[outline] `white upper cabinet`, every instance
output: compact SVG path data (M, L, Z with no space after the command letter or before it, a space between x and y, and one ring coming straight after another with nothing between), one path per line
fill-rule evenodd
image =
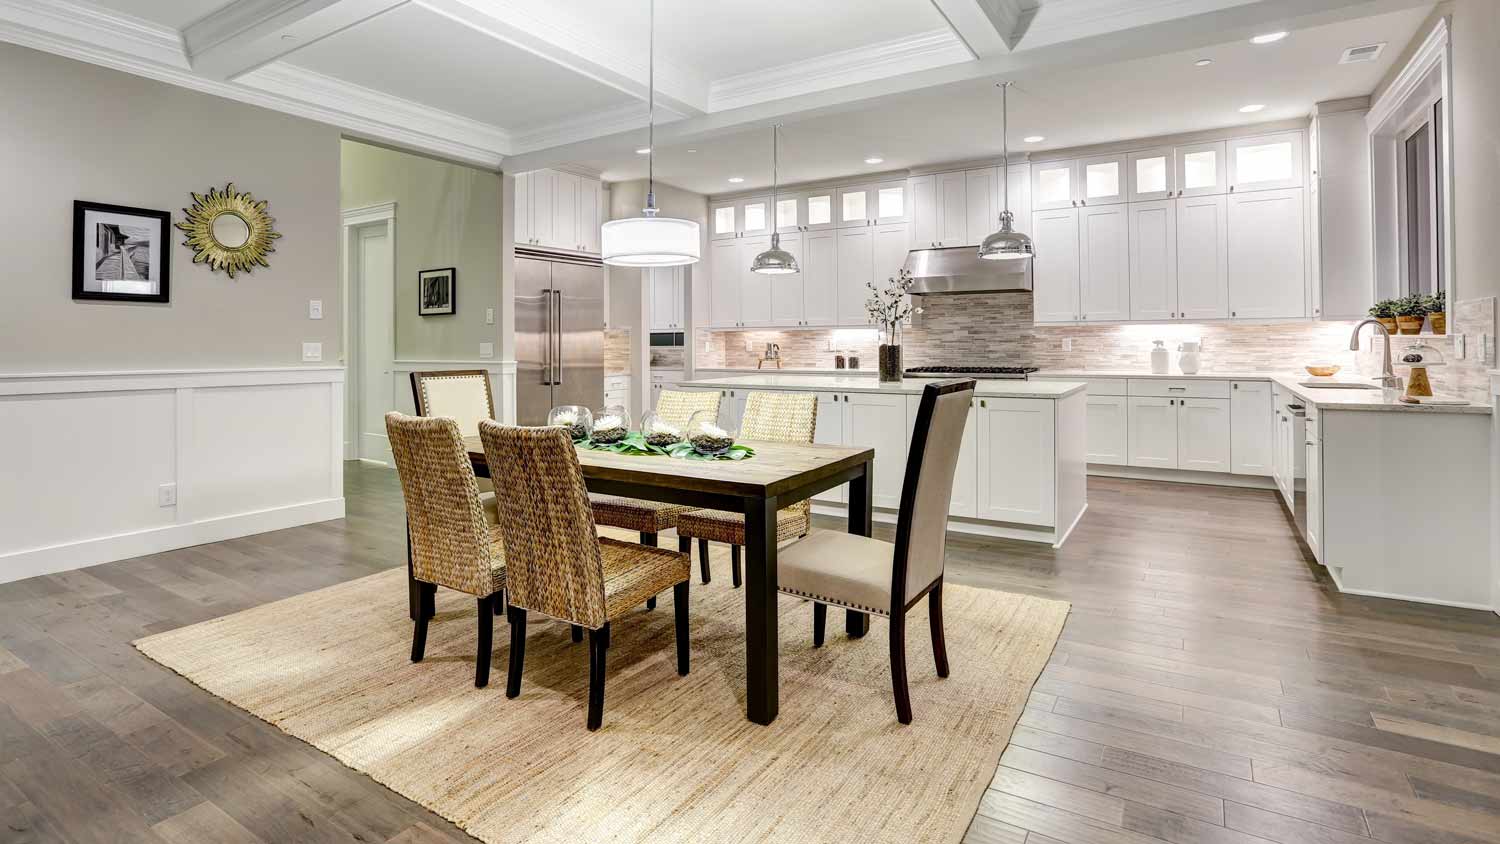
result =
M1129 202L1140 202L1160 200L1172 197L1176 189L1173 152L1172 147L1162 147L1139 151L1128 154L1126 166L1129 188Z
M1117 321L1130 319L1129 237L1128 226L1128 207L1122 204L1082 208L1078 209L1080 293L1080 319L1086 321Z
M998 167L965 170L966 192L966 236L962 245L977 246L991 233L999 228L999 180Z
M710 238L715 240L734 238L739 236L737 209L735 202L726 202L713 205L710 210Z
M1201 196L1227 193L1228 182L1226 160L1226 143L1221 141L1179 147L1175 148L1175 160L1174 175L1178 196Z
M1176 206L1173 200L1152 201L1129 204L1130 302L1131 319L1151 321L1175 319L1178 313L1178 276Z
M800 324L810 326L835 325L838 319L837 296L838 274L838 231L825 229L803 233L801 241L801 252L796 252L801 270L803 306Z
M1228 197L1228 288L1230 316L1234 318L1285 318L1306 316L1304 198L1302 188L1238 193Z
M770 304L770 322L774 325L801 325L803 318L803 292L806 269L805 264L803 235L799 232L780 234L780 247L795 258L801 271L796 273L762 275Z
M710 239L724 239L771 234L772 214L769 196L761 196L712 204L710 208Z
M1013 225L1015 231L1029 234L1032 229L1032 210L1030 164L1009 165L1004 178L1005 184L997 187L996 195L997 201L994 226L978 236L976 245L999 228L999 216L1005 209L1006 201L999 198L1003 190L1008 198L1008 207L1014 218ZM997 178L1001 175L997 167Z
M1090 206L1123 203L1127 197L1126 155L1087 157L1078 161L1076 187L1076 198L1081 206Z
M1070 208L1038 211L1033 214L1034 268L1034 318L1037 323L1077 322L1079 311L1079 244L1078 209Z
M759 327L772 325L772 292L770 280L777 276L752 272L750 268L756 255L770 248L770 237L766 235L752 237L748 236L741 241L738 262L740 270L739 276L741 287L739 324L743 327Z
M997 200L997 168L980 168L914 177L908 182L911 203L912 233L911 248L920 249L957 247L975 245L997 227L998 212L995 208Z
M1268 135L1230 140L1227 145L1228 183L1231 192L1284 189L1303 186L1304 154L1303 133L1294 131Z
M803 196L778 194L774 199L773 207L775 211L776 231L781 234L800 232L803 227Z
M967 181L964 171L939 174L938 179L938 206L937 243L938 247L961 246L965 245L967 238L967 218L968 214Z
M601 238L601 228L604 215L602 183L598 180L583 177L580 184L579 212L578 216L580 229L578 234L581 251L597 254L602 251Z
M856 227L898 222L910 222L911 212L906 179L884 182L838 188L836 195L836 218L838 227Z
M557 171L543 169L532 173L530 197L531 201L531 245L550 246L555 243L555 217L557 182Z
M532 172L523 172L514 176L514 229L513 236L515 245L520 246L532 245L534 235L532 231L532 189L534 177Z
M1039 211L1071 208L1076 206L1076 161L1069 160L1032 165L1032 207L1034 211Z
M740 320L740 297L741 293L740 274L740 244L735 240L716 240L709 245L710 280L709 322L712 327L737 327Z
M910 248L910 226L906 223L877 224L874 228L873 257L873 274L872 281L878 286L884 286L888 280L895 277L905 265ZM857 301L862 312L867 294L862 294Z
M555 176L554 222L552 244L560 248L577 250L581 248L580 223L580 199L581 177L576 174L558 171Z
M1228 212L1226 195L1179 198L1175 200L1177 235L1177 319L1223 319L1229 317L1228 296Z
M596 253L600 250L599 233L602 217L602 187L598 179L562 171L544 169L516 175L515 183L515 243L519 246L537 246L563 250Z
M836 283L836 298L838 323L844 325L856 325L868 323L868 318L863 305L868 292L865 284L874 278L874 236L872 227L867 227L841 229L837 232Z
M938 199L938 176L930 174L911 178L908 183L908 193L912 203L912 249L936 248L938 237L939 204Z
M682 331L685 327L685 295L683 267L665 267L644 269L644 278L650 298L651 331Z
M802 214L804 231L816 231L837 228L835 212L836 191L829 189L821 191L811 191L799 198Z

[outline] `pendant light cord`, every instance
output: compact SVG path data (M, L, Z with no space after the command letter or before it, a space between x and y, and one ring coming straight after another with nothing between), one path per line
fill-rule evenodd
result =
M1005 216L1010 214L1008 206L1008 171L1009 167L1008 152L1008 89L1011 83L1003 81L1000 85L1002 92L1002 151L1003 161L1002 168L1004 172L1002 186L1002 200L1003 204L1002 223Z
M645 212L646 216L655 216L654 181L654 0L648 0L648 169L648 192Z

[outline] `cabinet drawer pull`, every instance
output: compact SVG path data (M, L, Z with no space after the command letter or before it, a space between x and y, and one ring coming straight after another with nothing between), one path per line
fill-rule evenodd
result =
M1170 386L1167 388L1171 391L1186 391L1187 387L1174 386Z

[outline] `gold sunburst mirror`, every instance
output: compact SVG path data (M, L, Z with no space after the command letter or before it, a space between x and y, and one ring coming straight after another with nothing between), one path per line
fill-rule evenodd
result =
M273 241L281 236L274 228L275 219L266 212L267 200L257 200L248 192L237 192L232 182L222 190L212 188L205 194L191 193L194 201L193 207L182 209L186 219L174 225L188 235L183 244L194 250L194 263L207 263L212 270L223 270L233 279L238 272L250 272L255 265L270 268L265 256L274 251Z

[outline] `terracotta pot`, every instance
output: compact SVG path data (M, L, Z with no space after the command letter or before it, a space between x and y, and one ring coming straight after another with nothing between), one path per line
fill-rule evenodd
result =
M1406 316L1399 316L1396 318L1399 328L1399 333L1405 335L1415 335L1420 334L1424 321L1424 317Z
M1446 312L1434 312L1427 314L1432 327L1433 333L1439 335L1446 335Z
M1376 318L1379 323L1391 334L1395 334L1398 333L1398 326L1397 319L1393 317L1388 318Z

